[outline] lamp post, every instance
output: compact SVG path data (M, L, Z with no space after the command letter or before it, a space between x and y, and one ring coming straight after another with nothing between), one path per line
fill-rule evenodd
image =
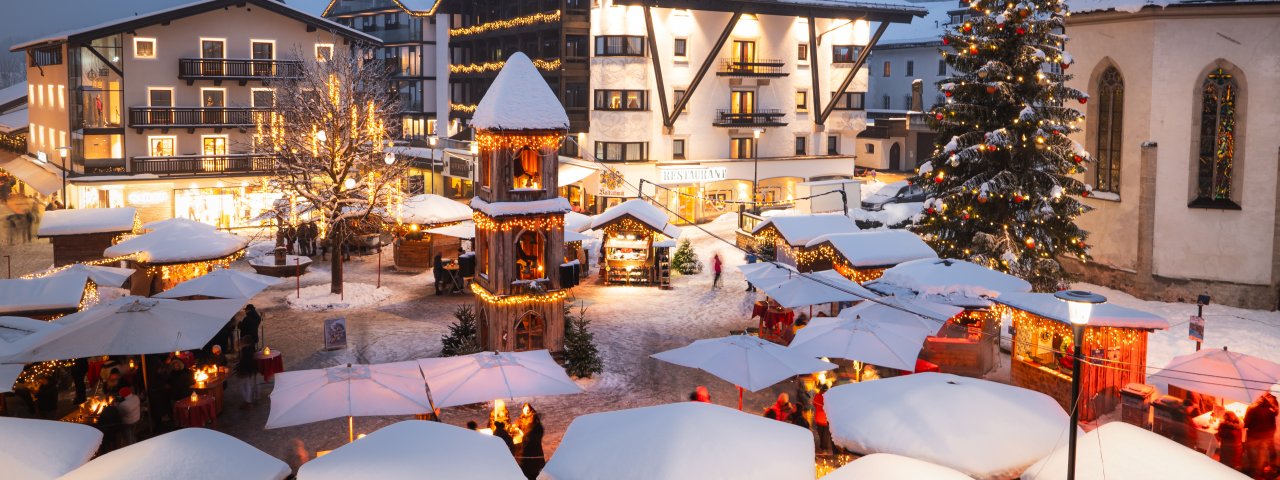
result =
M1089 322L1092 308L1095 304L1101 304L1106 302L1106 298L1098 294L1080 290L1065 290L1054 293L1055 297L1066 302L1068 306L1068 318L1072 328L1073 344L1071 394L1069 403L1070 409L1070 419L1067 473L1067 480L1075 480L1076 454L1076 442L1078 426L1081 366L1083 360L1082 351L1083 330Z
M60 156L62 168L62 208L67 208L67 177L69 173L67 163L70 147L63 146L57 148Z
M764 130L762 128L758 128L753 131L752 155L753 161L752 203L754 213L759 214L761 210L758 201L758 146L759 140Z
M434 187L437 175L436 168L437 155L436 151L438 140L437 136L432 135L428 137L428 141L431 152L430 167L431 172L430 193L435 194L436 192ZM442 175L444 168L443 155L439 155Z

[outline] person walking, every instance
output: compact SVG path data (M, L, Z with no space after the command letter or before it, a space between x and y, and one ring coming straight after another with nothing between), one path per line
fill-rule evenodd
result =
M818 436L818 452L831 453L833 449L832 440L829 424L825 409L825 394L828 389L827 384L819 384L813 399L814 411L814 426Z
M544 428L539 414L530 404L525 403L523 408L519 426L523 434L521 443L522 449L518 463L527 480L535 480L546 463L543 446Z
M448 284L445 278L446 274L442 257L442 253L438 253L434 256L433 263L433 273L435 293L438 296L444 294L443 286Z
M750 248L746 250L745 260L748 265L752 264L757 263L758 257L756 253L754 248ZM749 292L753 292L757 291L756 287L749 281L747 281L747 287L745 291Z
M246 345L241 349L239 357L234 369L234 376L236 380L235 387L244 401L240 408L246 410L255 405L257 393L257 381L256 377L258 373L257 361L254 357L256 351L253 347Z
M714 274L713 281L711 288L715 289L719 287L721 279L723 266L723 262L719 253L713 255L712 261L713 273Z
M1262 475L1266 467L1272 463L1275 455L1274 438L1276 430L1276 420L1277 412L1272 402L1270 393L1262 393L1246 410L1243 426L1246 430L1246 439L1244 445L1244 465L1246 473L1255 476Z
M1219 461L1223 464L1237 470L1241 469L1242 440L1244 431L1240 420L1235 413L1227 411L1219 425L1216 437L1220 441L1219 456Z
M245 315L239 323L239 331L242 344L250 347L254 350L257 350L259 338L259 333L262 319L254 304L247 304L245 307Z

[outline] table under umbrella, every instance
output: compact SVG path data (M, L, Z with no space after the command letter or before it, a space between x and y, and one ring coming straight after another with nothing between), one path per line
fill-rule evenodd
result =
M756 392L793 376L835 369L836 365L753 336L743 335L733 335L725 337L698 340L684 347L653 354L652 358L687 367L700 369L732 383L739 388L739 411L742 407L742 389Z
M580 393L583 389L571 380L561 366L555 362L546 349L520 352L482 352L470 355L419 359L418 363L429 387L434 405L439 408L520 397L544 396Z
M459 480L519 480L525 478L504 442L500 438L442 423L416 420L408 420L389 425L306 463L298 471L298 480L347 480L359 478L375 478L381 480L406 480L428 478Z
M1280 364L1246 354L1228 351L1225 346L1221 349L1206 349L1190 354L1176 357L1160 371L1148 377L1148 383L1156 385L1175 385L1184 389L1225 399L1248 403L1280 382Z
M178 284L168 290L155 294L152 298L162 298L175 299L198 296L229 299L238 298L251 298L267 288L271 286L279 284L282 280L278 278L228 269L217 269L209 273Z
M108 453L72 471L59 480L133 479L138 480L161 479L234 479L281 480L291 475L291 468L284 462L226 434L205 428L185 428L161 435Z
M367 365L348 365L318 369L283 372L275 375L269 415L265 428L270 429L309 423L343 417L348 418L349 440L354 440L353 417L422 414L433 411L426 393L423 378L415 361Z
M103 433L96 428L76 423L45 420L0 417L0 469L6 478L37 480L53 480L77 468L89 461L97 451L103 438Z

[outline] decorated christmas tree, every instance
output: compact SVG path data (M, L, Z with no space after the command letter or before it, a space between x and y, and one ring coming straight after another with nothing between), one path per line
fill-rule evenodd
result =
M588 329L590 321L586 316L586 308L579 306L577 314L573 314L570 306L565 306L565 319L566 323L565 340L565 371L570 375L581 378L588 378L603 371L603 363L594 340L594 336Z
M947 29L943 36L942 56L954 74L938 83L947 100L928 112L939 140L934 151L911 181L920 183L930 195L916 230L944 257L965 259L1022 277L1031 282L1038 291L1053 291L1067 282L1059 258L1088 259L1087 234L1076 225L1076 218L1089 209L1076 196L1087 196L1091 188L1074 177L1084 171L1090 155L1067 135L1077 131L1082 115L1072 104L1085 104L1088 95L1064 85L1072 59L1065 49L1066 36L1062 34L1067 7L1061 0L974 0L970 5L972 17Z
M676 250L672 254L670 262L672 268L679 273L685 275L695 274L701 271L701 266L696 253L692 248L690 241L686 239L680 242Z
M442 347L441 356L455 356L471 354L481 351L479 340L477 336L477 328L476 319L473 309L467 305L462 305L454 312L454 316L457 321L449 326L449 333L441 338Z

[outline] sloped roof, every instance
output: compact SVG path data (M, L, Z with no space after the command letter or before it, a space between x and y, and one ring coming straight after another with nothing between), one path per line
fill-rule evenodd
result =
M1073 14L1110 11L1129 13L1135 13L1147 7L1162 8L1174 6L1236 6L1240 4L1259 3L1278 3L1274 0L1068 0L1068 4Z
M891 229L822 235L808 242L805 247L813 247L829 241L833 248L843 256L848 263L854 267L879 267L899 264L903 262L925 258L937 258L936 252L911 231L898 229Z
M569 122L565 109L529 58L521 51L511 55L477 106L471 122L472 127L483 130L568 130Z
M813 214L809 215L798 215L776 216L759 223L751 233L755 234L770 226L774 227L790 246L804 246L816 237L831 234L856 232L860 230L851 218L839 214Z
M956 1L950 0L936 1L911 2L910 5L927 9L927 14L922 17L913 18L909 24L895 24L888 27L878 43L878 47L921 44L940 42L942 33L950 21L950 11L961 9Z
M615 206L592 218L591 229L596 229L622 217L628 215L654 230L674 239L679 237L681 231L677 226L669 224L667 214L657 207L642 199L632 199Z

